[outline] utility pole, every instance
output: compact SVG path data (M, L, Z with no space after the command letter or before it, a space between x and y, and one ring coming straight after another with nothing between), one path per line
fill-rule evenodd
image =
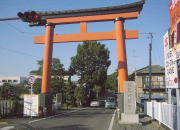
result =
M151 56L152 52L152 43L153 35L152 34L154 33L149 33L150 37L149 50L149 101L151 101L152 87L151 81L152 79L152 72L151 68L152 64L152 59L151 61L152 57L152 54Z

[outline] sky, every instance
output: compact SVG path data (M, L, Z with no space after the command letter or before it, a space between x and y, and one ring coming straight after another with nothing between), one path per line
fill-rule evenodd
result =
M146 1L138 19L130 20L126 20L124 25L126 30L139 30L140 34L138 39L126 40L126 49L127 55L128 69L129 75L134 71L149 65L149 47L150 39L148 33L153 32L152 49L152 64L164 66L163 38L163 36L167 31L170 25L168 4L170 0L146 0ZM15 20L11 21L0 21L0 76L28 76L30 71L38 69L37 61L43 59L44 51L44 45L34 44L33 41L33 37L36 36L41 35L45 33L45 27L30 27L25 23L20 20ZM114 6L132 3L139 0L0 0L0 18L17 17L17 12L24 12L29 10L40 11L57 11L70 10ZM65 69L69 69L68 68L71 62L71 57L76 55L77 46L83 43L79 42L73 42L69 43L58 43L54 44L53 49L53 58L59 58ZM110 52L111 65L108 70L108 74L113 73L117 68L117 56L116 41L114 40L111 41L108 40L99 42L106 45ZM110 31L115 29L114 22L104 22L100 23L92 23L88 24L88 31L93 32ZM79 24L73 24L71 25L64 25L56 26L55 31L56 34L73 33L79 32Z

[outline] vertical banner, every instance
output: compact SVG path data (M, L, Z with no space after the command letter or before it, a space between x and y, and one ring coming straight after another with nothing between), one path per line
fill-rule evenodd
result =
M166 88L178 88L178 78L177 69L176 54L176 49L172 48L169 48L169 36L167 32L164 36L164 49L165 65L165 74Z

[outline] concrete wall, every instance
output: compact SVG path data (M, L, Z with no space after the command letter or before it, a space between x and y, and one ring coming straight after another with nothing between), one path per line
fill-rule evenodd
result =
M14 76L0 76L0 86L1 86L5 83L10 83L8 84L16 85L21 83L25 81L26 80L28 79L26 77Z

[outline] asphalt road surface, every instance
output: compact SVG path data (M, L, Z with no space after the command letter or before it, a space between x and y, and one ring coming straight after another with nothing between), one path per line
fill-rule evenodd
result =
M45 118L40 118L30 119L28 118L16 120L16 119L9 120L9 122L13 122L13 123L3 127L4 128L1 127L0 129L9 130L17 129L22 130L114 130L118 129L118 124L115 119L115 109L94 108L93 108L85 108L81 109L72 110L64 112L63 112L57 115Z

